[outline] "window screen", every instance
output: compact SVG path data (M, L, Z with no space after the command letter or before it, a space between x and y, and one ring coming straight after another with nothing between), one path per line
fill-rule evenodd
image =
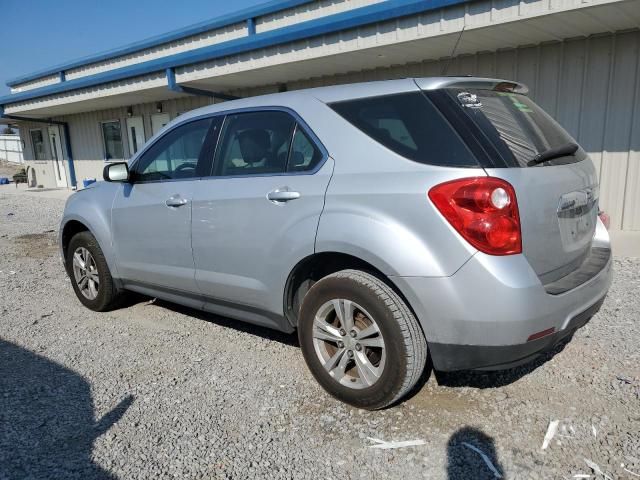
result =
M197 177L196 170L200 156L200 152L210 127L212 119L203 119L184 124L170 131L154 144L142 157L136 166L136 181L152 181L174 179L183 179Z
M443 166L477 166L477 161L450 125L428 99L420 91L401 94L373 97L334 103L330 105L335 111L374 140L403 157L422 163Z

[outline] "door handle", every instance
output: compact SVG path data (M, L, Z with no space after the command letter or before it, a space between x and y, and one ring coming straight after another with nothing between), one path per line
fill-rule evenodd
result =
M179 196L180 195L174 195L169 198L165 201L166 206L171 207L179 207L187 204L188 200Z
M300 193L296 191L292 191L287 188L283 188L281 189L277 189L272 191L267 194L267 199L276 204L286 202L297 199L301 197Z

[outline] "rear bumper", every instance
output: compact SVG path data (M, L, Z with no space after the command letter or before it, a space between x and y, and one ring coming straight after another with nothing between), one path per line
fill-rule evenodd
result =
M447 371L465 369L491 369L508 368L531 360L541 353L552 348L562 339L569 336L588 321L600 308L612 281L612 258L610 257L600 271L583 283L561 294L549 294L523 255L498 257L477 253L452 276L436 278L416 277L391 277L410 303L422 326L430 346L434 367L438 370ZM528 341L529 337L553 327L553 333L539 339Z
M565 330L523 344L496 346L461 345L434 343L429 343L432 357L438 359L437 369L443 371L449 371L473 369L480 370L497 370L511 368L524 364L534 360L541 355L551 350L564 339L573 335L575 331L585 325L600 308L605 298L603 298L594 305L572 318Z

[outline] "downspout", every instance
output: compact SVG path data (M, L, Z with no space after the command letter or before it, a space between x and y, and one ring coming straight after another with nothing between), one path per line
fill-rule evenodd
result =
M167 86L170 91L200 96L206 96L214 98L218 98L224 100L234 100L240 98L240 97L235 96L222 93L209 91L177 84L175 76L175 72L173 68L166 69Z
M52 120L33 118L11 115L4 115L4 106L0 104L0 118L4 118L12 120L39 123L59 125L63 127L65 149L67 153L67 162L72 189L77 187L77 183L70 139L70 130L67 122Z

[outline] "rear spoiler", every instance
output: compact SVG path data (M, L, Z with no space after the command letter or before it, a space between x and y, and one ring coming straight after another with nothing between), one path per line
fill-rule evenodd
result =
M418 78L414 79L415 83L423 90L432 90L444 88L457 88L464 89L468 88L497 91L503 92L516 93L526 95L529 91L528 87L524 84L517 82L508 80L484 78L462 77L435 77L433 78Z

